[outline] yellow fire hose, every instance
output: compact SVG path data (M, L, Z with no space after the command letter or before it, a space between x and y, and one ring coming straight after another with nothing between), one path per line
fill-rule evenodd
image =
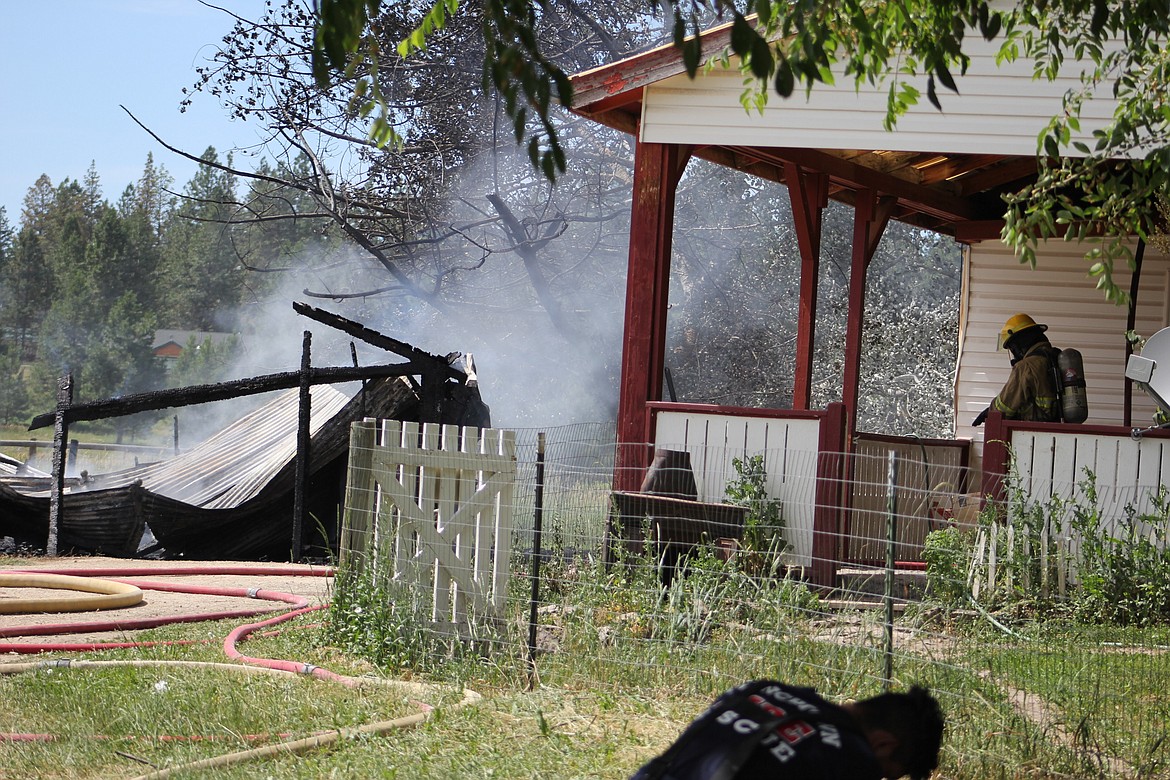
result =
M87 611L117 609L137 605L143 600L142 590L134 585L107 580L59 574L17 573L0 573L0 588L34 588L72 591L72 595L55 597L8 598L4 591L0 589L0 614L81 612Z

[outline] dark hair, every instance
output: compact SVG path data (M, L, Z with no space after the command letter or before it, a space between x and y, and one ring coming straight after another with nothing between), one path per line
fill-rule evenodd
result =
M912 780L925 780L937 766L944 725L944 718L938 703L925 687L914 686L906 693L888 693L856 702L855 711L863 730L880 729L890 732L898 741L898 746L891 757L904 768Z

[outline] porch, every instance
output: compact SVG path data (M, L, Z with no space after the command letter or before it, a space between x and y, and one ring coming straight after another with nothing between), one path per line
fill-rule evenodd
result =
M1097 503L1109 523L1120 524L1130 512L1147 512L1161 485L1170 482L1170 432L1156 429L1136 438L1129 427L1117 425L1070 425L1009 421L994 413L988 420L982 458L978 458L969 440L922 439L860 432L848 437L844 404L834 403L820 411L747 409L655 401L647 404L647 427L653 434L649 444L619 445L620 449L688 452L700 502L723 502L728 484L738 478L735 461L760 456L765 470L768 496L781 502L788 565L802 569L807 580L819 586L835 587L841 567L877 564L885 561L890 497L889 453L897 453L894 514L897 519L895 557L900 564L921 567L924 538L932 530L950 525L972 528L988 501L1001 506L1005 515L1012 507L1046 505L1054 498L1068 500L1092 473ZM626 452L625 462L650 461L645 452ZM623 483L639 482L644 471L624 477ZM1009 486L1014 500L1007 503Z

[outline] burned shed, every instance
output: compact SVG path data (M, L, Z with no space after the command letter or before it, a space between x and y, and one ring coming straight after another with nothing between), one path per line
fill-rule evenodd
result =
M248 387L282 391L189 450L170 459L117 472L62 479L56 528L51 521L54 476L0 473L0 535L40 549L85 552L128 558L153 553L169 558L216 559L299 559L301 549L324 555L335 547L344 494L350 423L369 417L488 426L488 409L480 400L469 355L465 372L450 365L457 355L439 358L389 340L414 352L411 363L358 369L302 369L299 390L296 373L245 380ZM70 410L81 420L107 416L112 400ZM381 336L338 317L312 312L371 341ZM119 398L116 407L140 412L145 402ZM149 399L153 409L172 406L173 396ZM351 387L361 379L357 392L343 392L335 383L348 382ZM303 494L303 509L296 507L298 493ZM196 392L194 403L209 400Z

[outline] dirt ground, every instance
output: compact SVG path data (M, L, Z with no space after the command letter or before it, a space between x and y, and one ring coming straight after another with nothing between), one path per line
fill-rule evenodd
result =
M263 620L292 608L283 602L262 600L242 595L212 595L170 592L151 588L150 583L175 583L223 589L259 589L304 597L312 605L326 603L332 579L325 576L295 576L299 572L309 575L327 571L326 567L280 563L130 560L96 557L74 558L7 559L0 557L0 573L20 571L45 571L63 574L84 570L102 578L135 584L142 589L143 599L139 604L118 609L77 612L0 614L0 654L6 654L5 644L110 642L134 641L141 630L125 626L126 622L178 616L265 609L263 614L235 618L241 624ZM0 586L0 605L19 599L70 596L70 592L57 589Z

